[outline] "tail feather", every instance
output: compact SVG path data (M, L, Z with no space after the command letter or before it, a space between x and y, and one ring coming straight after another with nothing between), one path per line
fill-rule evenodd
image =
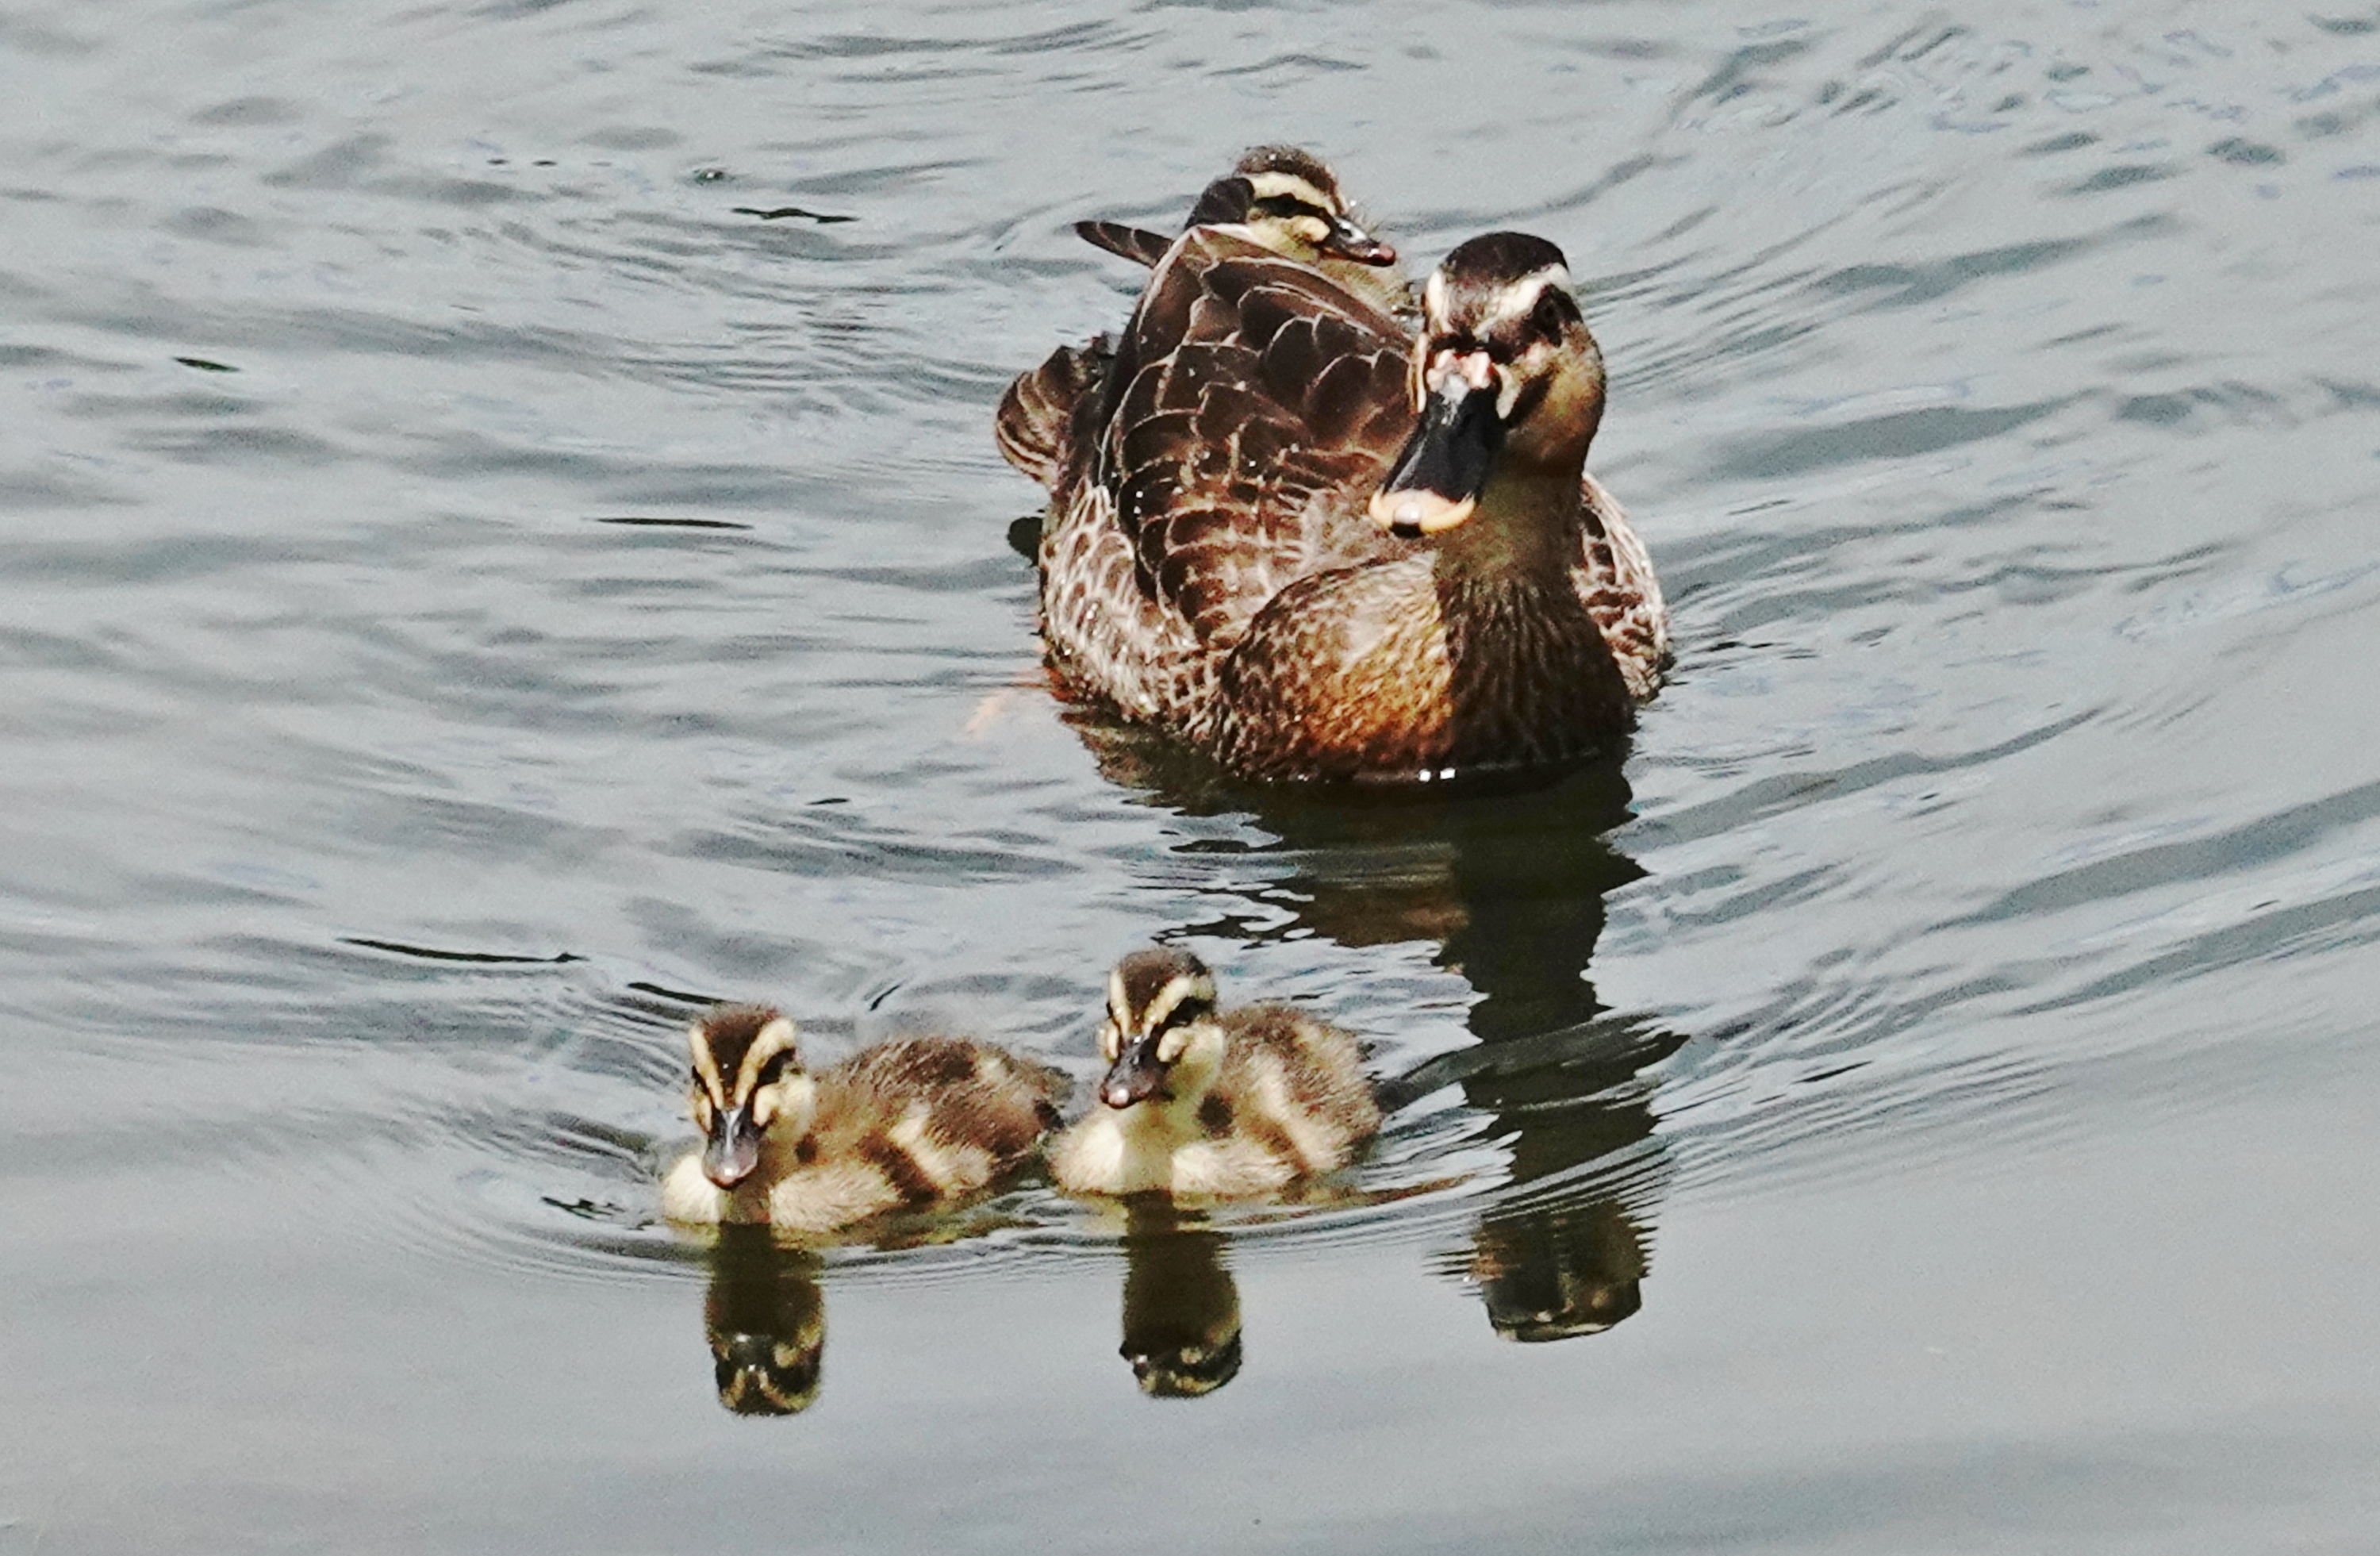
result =
M1084 240L1106 251L1152 269L1173 241L1161 234L1107 221L1086 220L1075 223L1075 231Z
M1016 469L1048 488L1053 488L1064 466L1067 439L1076 406L1099 385L1112 354L1102 340L1082 347L1060 346L1038 367L1019 376L1004 394L995 417L995 433L1002 453Z

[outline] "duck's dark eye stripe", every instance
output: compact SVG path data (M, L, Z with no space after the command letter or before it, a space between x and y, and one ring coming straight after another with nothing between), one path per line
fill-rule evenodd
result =
M782 1050L764 1060L757 1074L756 1085L764 1086L773 1084L782 1079L790 1066L793 1055L790 1050Z

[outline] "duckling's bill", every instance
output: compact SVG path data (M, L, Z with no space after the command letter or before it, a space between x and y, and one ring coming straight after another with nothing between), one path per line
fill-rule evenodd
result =
M1165 1085L1172 1064L1160 1056L1164 1032L1152 1032L1124 1045L1099 1087L1100 1100L1111 1108L1125 1108L1154 1097L1165 1096Z
M1326 216L1329 230L1318 247L1324 252L1370 266L1388 266L1397 263L1398 254L1391 245L1374 237L1342 214L1330 213Z
M748 1101L743 1106L713 1109L701 1156L702 1170L710 1182L722 1188L731 1188L749 1175L759 1164L763 1126L757 1119L753 1105Z

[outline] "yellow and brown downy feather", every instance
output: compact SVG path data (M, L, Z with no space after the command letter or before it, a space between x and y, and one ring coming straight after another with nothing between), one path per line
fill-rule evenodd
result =
M1094 1110L1058 1137L1048 1150L1051 1172L1060 1187L1075 1194L1119 1196L1155 1193L1188 1199L1217 1200L1265 1196L1344 1166L1378 1130L1380 1116L1352 1035L1286 1005L1260 1004L1219 1013L1211 972L1196 957L1175 949L1155 948L1126 955L1111 977L1099 1045L1109 1065Z
M1604 403L1603 366L1554 245L1521 234L1491 234L1459 247L1430 278L1418 342L1391 315L1315 270L1225 228L1194 225L1163 254L1111 359L1062 352L1014 385L1001 413L1002 446L1052 492L1039 547L1044 649L1067 688L1191 743L1241 774L1270 780L1410 779L1570 761L1607 748L1628 730L1668 662L1666 609L1651 565L1619 505L1583 468Z
M662 1211L670 1220L695 1224L760 1223L804 1233L829 1233L893 1210L920 1208L984 1190L1023 1163L1057 1120L1069 1088L1063 1076L987 1045L958 1039L922 1037L884 1042L817 1073L801 1069L792 1022L769 1006L726 1006L692 1027L689 1108L706 1143L671 1170L662 1185Z

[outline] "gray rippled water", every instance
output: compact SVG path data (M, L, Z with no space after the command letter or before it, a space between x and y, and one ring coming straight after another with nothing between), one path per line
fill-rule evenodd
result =
M2380 1538L2380 1355L2363 1303L2379 1269L2379 719L2362 676L2379 605L2380 389L2370 302L2380 205L2380 11L2216 6L1228 5L650 8L630 1L393 6L143 0L0 10L0 1549L905 1549L2354 1550ZM1538 231L1566 248L1614 375L1594 467L1637 517L1674 602L1678 673L1620 759L1531 794L1386 799L1251 790L1056 704L1038 670L1030 572L1004 539L1038 496L993 451L989 414L1011 373L1124 316L1135 274L1072 237L1084 215L1168 224L1244 144L1312 144L1417 260L1490 226ZM777 999L826 1052L937 1025L978 1031L1085 1074L1106 964L1150 936L1196 946L1238 994L1300 999L1364 1031L1401 1107L1376 1154L1331 1196L1182 1223L1072 1206L1038 1183L818 1256L695 1244L653 1222L656 1167L681 1145L679 1029L708 997Z

